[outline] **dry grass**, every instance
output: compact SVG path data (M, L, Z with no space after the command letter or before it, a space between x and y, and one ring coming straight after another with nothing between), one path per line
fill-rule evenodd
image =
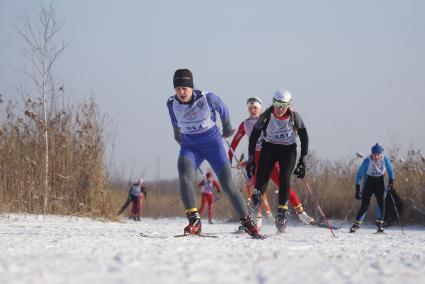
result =
M106 189L107 179L104 154L105 150L103 127L105 122L104 117L100 117L95 101L91 100L74 108L56 103L52 103L47 126L48 130L50 147L49 155L50 159L48 209L46 213L70 215L80 215L96 217L110 217L112 205L111 192ZM43 138L44 124L41 118L41 104L33 101L29 98L25 100L23 110L16 110L23 107L18 103L10 102L5 106L0 105L0 110L3 115L0 126L1 131L0 140L0 212L16 212L39 213L43 212L43 205L44 193L43 189L44 177L44 142Z

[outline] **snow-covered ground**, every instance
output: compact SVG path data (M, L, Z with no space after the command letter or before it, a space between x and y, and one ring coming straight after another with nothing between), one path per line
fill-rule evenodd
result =
M405 235L396 227L387 230L385 235L376 235L374 226L362 228L355 234L348 234L348 223L336 231L337 239L332 238L328 229L308 226L289 226L286 234L272 237L265 240L254 240L245 235L236 235L229 233L236 229L237 223L220 223L212 225L204 225L204 232L218 233L218 239L195 237L173 238L172 236L181 232L186 223L186 219L145 219L140 222L125 221L121 223L94 221L89 219L53 216L19 215L12 214L0 216L0 283L103 283L180 283L354 283L425 283L425 228L410 226L405 229ZM139 236L140 231L152 235L169 236L166 238L143 238ZM264 225L263 233L271 234L275 231L273 225Z

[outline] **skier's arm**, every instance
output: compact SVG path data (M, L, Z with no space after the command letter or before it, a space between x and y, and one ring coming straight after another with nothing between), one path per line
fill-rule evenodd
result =
M391 162L389 158L385 156L384 157L385 165L388 173L389 179L389 184L392 185L394 181L395 177L395 175L393 167Z
M232 162L233 154L238 145L245 134L244 122L242 122L239 127L237 132L233 138L231 144L230 143L230 148L228 152L228 154L230 162Z
M369 159L367 158L365 159L364 159L357 173L356 178L356 185L360 185L362 180L365 175L366 174L369 162Z
M307 130L305 125L301 117L297 112L293 112L294 118L294 123L297 130L298 135L300 139L301 147L301 157L303 157L307 155L308 154L309 138Z
M202 186L203 186L204 181L201 181L198 185L197 187L200 188Z
M272 107L271 107L262 113L254 126L249 138L249 143L248 152L249 156L254 156L257 142L260 136L262 131L266 128L269 122L270 116L272 111Z
M176 141L176 142L180 144L181 135L181 131L179 126L178 125L177 119L174 112L173 107L173 102L174 98L172 97L170 97L167 102L167 106L169 113L172 125L173 126L174 138Z
M218 193L221 193L221 188L220 184L216 181L214 179L213 183L213 187L215 187Z
M215 111L219 113L223 128L223 137L228 138L226 137L230 137L233 134L234 130L231 124L229 111L227 107L222 100L218 96L213 93L207 93L206 95L207 99L211 106L213 111Z
M145 199L147 199L147 193L145 189L146 188L142 186L141 188L141 192L143 193Z

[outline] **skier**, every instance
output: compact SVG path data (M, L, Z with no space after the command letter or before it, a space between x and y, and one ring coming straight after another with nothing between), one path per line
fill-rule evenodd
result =
M122 207L118 212L117 214L119 215L127 208L130 203L132 203L132 206L130 212L130 218L133 218L135 222L135 220L140 221L142 205L142 202L143 194L145 199L147 199L147 194L145 188L142 184L143 184L143 179L141 178L135 183L133 183L129 190L128 197L125 203Z
M262 105L261 100L257 97L252 97L247 100L247 102L249 117L242 122L239 127L237 132L232 140L228 154L230 161L232 161L233 155L242 138L245 136L249 137L255 124L260 116ZM294 190L290 187L289 197L289 201L295 210L300 220L305 224L309 225L315 223L314 219L305 212L298 196ZM254 163L258 164L263 140L263 136L260 136L255 147ZM279 188L279 164L276 163L271 174L271 178L275 185ZM262 206L265 211L268 219L273 219L267 199L266 194L264 192ZM256 176L255 173L246 185L246 189L249 197L252 196L252 188L256 180ZM261 209L257 218L257 225L260 225L261 215ZM247 202L251 202L250 198Z
M221 188L219 184L216 180L212 178L212 176L211 172L207 172L206 177L207 178L203 180L198 184L198 188L201 188L202 195L201 206L198 211L201 216L202 213L208 203L208 220L209 224L213 224L212 220L214 211L214 203L215 201L213 189L215 188L219 194L220 192L221 194Z
M353 233L359 228L364 219L369 206L372 194L376 195L377 209L375 213L376 219L377 232L380 233L384 232L383 224L385 212L385 198L387 190L389 191L393 190L394 178L394 171L390 160L387 156L383 155L383 149L377 142L371 149L371 155L364 159L357 173L356 180L356 190L355 197L357 200L361 200L361 206L358 212L355 220L349 231ZM385 184L384 177L386 172L388 172L389 179L388 188ZM363 187L361 191L361 184L363 181Z
M216 94L209 92L203 92L194 88L192 72L187 69L179 69L174 72L173 82L175 94L168 99L167 105L174 132L174 137L181 147L178 162L178 167L181 198L186 209L186 213L189 223L184 229L184 234L200 234L202 228L200 216L196 207L195 194L192 182L195 175L195 171L205 159L209 162L218 178L223 190L228 196L236 212L240 217L241 224L246 232L256 238L264 238L259 233L257 227L250 217L242 195L236 188L231 175L231 167L223 144L222 137L226 138L231 136L234 132L230 121L228 108ZM223 131L221 135L216 123L217 113L220 115Z
M304 159L308 152L308 134L301 116L290 108L292 101L292 95L286 90L279 90L274 93L272 106L262 113L254 126L249 139L249 156L246 167L248 177L256 175L252 198L255 213L261 205L263 196L267 188L268 181L276 163L279 163L279 185L278 210L275 219L275 223L278 233L283 233L286 228L286 216L288 209L288 201L290 189L290 178L295 166L297 155L297 148L296 137L297 133L301 142L301 154L294 173L300 179L304 178L306 170ZM258 165L256 164L255 154L260 136L263 140Z

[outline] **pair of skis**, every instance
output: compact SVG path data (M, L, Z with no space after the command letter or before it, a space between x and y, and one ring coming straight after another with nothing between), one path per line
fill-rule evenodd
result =
M218 236L216 235L204 233L200 233L202 234L180 234L171 236L174 238L187 237L195 237L214 238L218 238ZM141 234L140 232L140 236L146 238L153 238L160 239L169 238L169 236L159 235L154 235L146 234L142 232Z

